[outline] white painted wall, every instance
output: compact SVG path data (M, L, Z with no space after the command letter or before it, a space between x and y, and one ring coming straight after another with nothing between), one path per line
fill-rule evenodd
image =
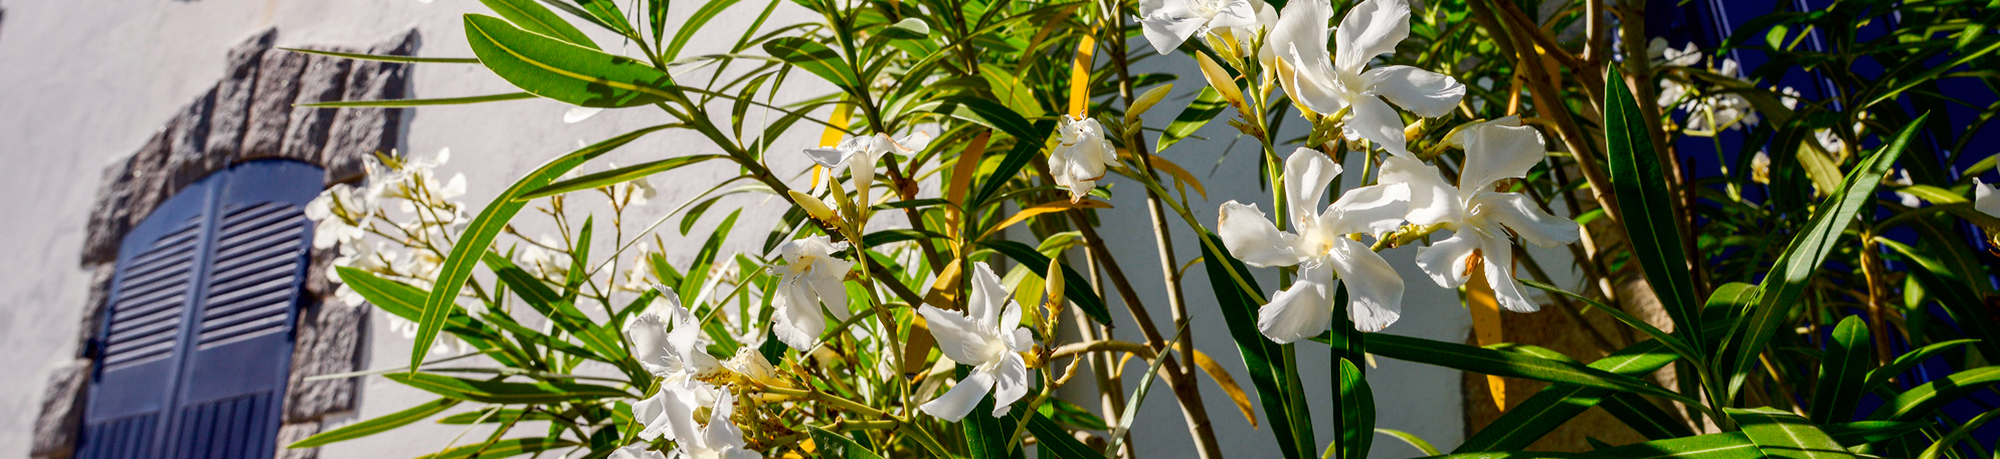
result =
M48 369L68 359L90 276L77 266L84 225L104 165L130 154L181 107L221 77L225 51L256 31L277 26L279 46L330 45L365 46L413 26L422 34L419 56L470 57L459 15L484 9L470 0L440 0L430 5L407 0L282 1L278 0L101 0L93 2L5 0L5 24L0 26L0 162L0 261L0 357L0 429L0 457L25 457ZM472 180L467 202L481 203L546 159L578 146L664 120L643 110L613 111L572 126L559 122L566 106L547 100L416 109L409 123L406 149L425 155L447 146L455 152L446 172L464 172ZM1409 431L1447 448L1462 440L1458 373L1383 359L1371 373L1382 427ZM1212 222L1217 204L1232 198L1269 207L1269 193L1258 189L1253 142L1243 142L1213 174L1207 173L1235 131L1218 121L1200 133L1214 140L1189 140L1165 155L1203 177L1214 200L1193 205L1202 218ZM1140 186L1113 178L1116 208L1104 212L1105 234L1130 235L1109 241L1164 329L1171 329ZM1413 249L1397 249L1387 256L1409 279L1405 318L1388 331L1450 341L1463 340L1469 323L1452 292L1432 286L1411 262ZM323 457L395 457L431 452L459 431L443 426L421 425L326 448ZM1189 457L1191 445L1170 395L1156 395L1142 411L1135 441L1144 457ZM471 96L514 91L507 83L472 65L425 65L413 70L414 92L419 97ZM1199 268L1186 281L1196 343L1249 384ZM1276 457L1278 453L1268 429L1252 430L1217 387L1203 378L1205 400L1229 457ZM717 164L654 180L662 195L628 225L632 229L713 183L707 178L734 172ZM636 142L607 158L622 164L713 151L695 134L666 132ZM373 377L363 384L359 412L334 424L386 414L432 397ZM386 330L377 314L364 368L393 367L405 361L410 342ZM757 228L730 243L729 250L753 250L782 207L747 198L728 203L748 207L739 228ZM694 40L690 52L720 52L762 5L745 4L718 19L714 34L730 40ZM1326 350L1303 345L1300 357L1310 393L1330 394ZM1171 67L1182 76L1183 93L1201 80L1183 56L1146 60L1148 67ZM1330 395L1312 399L1319 441L1331 439ZM666 230L676 264L690 259L699 242ZM1192 235L1176 221L1174 236L1182 262L1200 256ZM793 151L816 139L818 130L802 128L775 150ZM1149 119L1161 126L1186 102L1185 94L1161 105ZM1415 452L1380 436L1374 457L1402 457ZM803 157L777 153L773 169L794 172L805 165ZM830 91L830 86L793 82L786 93L800 97ZM1138 340L1138 332L1121 312L1118 338ZM774 24L808 17L788 3ZM677 2L675 17L690 15L696 2ZM615 46L611 36L596 33L599 43ZM1272 273L1263 272L1263 285L1276 285Z

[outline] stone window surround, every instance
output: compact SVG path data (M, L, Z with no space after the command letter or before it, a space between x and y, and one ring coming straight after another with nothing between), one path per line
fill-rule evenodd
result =
M410 65L273 50L277 30L268 28L230 50L222 80L181 110L132 155L106 167L89 220L80 262L93 276L71 361L52 369L33 434L31 458L58 459L73 456L83 416L95 336L105 308L119 246L126 233L186 185L238 163L263 159L289 159L319 166L326 172L326 185L359 181L365 176L365 159L372 154L397 150L408 122L403 109L377 108L322 109L295 107L297 103L343 100L374 100L407 98ZM283 446L317 433L325 416L356 409L357 378L304 381L307 377L358 371L369 307L347 307L333 297L336 286L326 278L336 251L313 249L300 306L276 456L284 458L316 458L317 448L287 450ZM387 55L412 55L420 40L413 28L363 50L338 50Z

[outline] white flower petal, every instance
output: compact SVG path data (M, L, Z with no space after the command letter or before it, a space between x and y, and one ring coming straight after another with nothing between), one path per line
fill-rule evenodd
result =
M734 395L729 391L720 391L716 404L711 411L711 417L703 431L704 446L712 450L719 450L731 447L739 448L745 446L741 430L729 420L733 412Z
M1357 330L1365 332L1377 332L1398 320L1401 310L1400 302L1404 292L1404 283L1400 275L1378 254L1370 250L1368 246L1348 238L1338 238L1327 259L1329 265L1339 276L1348 291L1350 300L1349 314Z
M1243 28L1257 25L1259 20L1259 12L1257 7L1252 4L1252 0L1224 0L1223 7L1216 11L1214 17L1206 24L1210 28ZM1263 0L1253 0L1259 3Z
M935 417L952 422L960 421L993 389L994 377L984 372L973 372L944 394L937 398L920 406L921 410Z
M1277 292L1268 303L1259 310L1258 326L1261 333L1274 342L1285 344L1313 337L1328 329L1332 315L1332 305L1328 295L1333 271L1322 266L1302 269L1298 280L1288 289Z
M1175 8L1147 13L1142 3L1141 19L1142 31L1150 44L1161 54L1170 54L1189 38L1203 29L1206 22L1203 18L1194 17L1184 8ZM1155 1L1145 4L1163 3ZM1168 1L1169 4L1182 2Z
M1365 233L1379 235L1395 229L1401 225L1409 210L1409 187L1404 183L1387 183L1351 189L1330 205L1328 213L1332 216L1332 229L1336 234Z
M1368 61L1377 56L1394 52L1396 46L1408 36L1410 29L1409 23L1410 7L1402 0L1366 0L1354 6L1342 20L1335 34L1335 47L1338 51L1335 60L1336 67L1351 74L1359 74Z
M1580 239L1580 226L1573 220L1557 217L1543 211L1525 195L1518 193L1504 193L1482 192L1473 197L1473 212L1487 221L1501 224L1513 232L1522 240L1546 247L1574 242Z
M1467 190L1488 190L1493 183L1502 179L1524 177L1533 166L1541 162L1548 152L1541 134L1532 127L1517 125L1506 125L1504 120L1478 124L1462 132L1466 161L1459 183L1460 188Z
M981 331L975 321L958 312L944 310L925 304L918 309L944 357L961 364L976 365L986 363L987 338Z
M1518 281L1513 277L1512 246L1504 239L1487 240L1480 250L1487 279L1494 291L1495 296L1500 306L1511 311L1525 313L1538 311L1540 307L1525 296Z
M1289 216L1295 220L1299 220L1316 217L1320 214L1320 205L1325 189L1329 186L1332 179L1342 173L1342 167L1334 162L1323 153L1309 148L1298 148L1286 159L1283 169Z
M834 168L845 165L849 156L852 156L859 152L854 150L835 147L820 147L818 148L808 148L803 150L808 157L818 165L829 168Z
M816 304L796 288L780 288L773 302L774 309L773 322L771 331L782 341L794 349L804 351L816 345L820 335L825 330L825 320Z
M991 414L995 417L1003 417L1011 410L1011 405L1025 395L1029 390L1030 380L1025 366L1025 362L1019 354L1009 353L1002 358L999 365L993 369L995 409Z
M1974 181L1974 208L1978 211L1994 217L2000 217L2000 193L1995 193L1994 187L1984 183L1975 178Z
M1351 101L1350 115L1343 127L1344 134L1349 140L1362 139L1369 140L1390 153L1400 156L1410 156L1404 131L1405 127L1398 112L1392 107L1375 96L1363 96Z
M1461 231L1451 237L1419 250L1416 256L1416 264L1441 287L1456 289L1470 279L1467 269L1467 260L1478 247L1477 236L1469 231Z
M1414 158L1395 156L1387 156L1380 167L1380 183L1399 183L1406 186L1409 197L1409 212L1404 218L1412 224L1425 225L1459 220L1463 206L1458 197L1458 190L1444 181L1441 174L1435 167Z
M1005 330L1013 327L1000 325L1002 309L1006 307L1011 295L1001 283L1000 277L996 275L988 264L983 262L974 262L971 279L972 291L968 299L966 315L975 323L981 326L981 330ZM1018 316L1014 320L1018 325Z
M1230 253L1248 265L1258 267L1292 266L1306 259L1296 248L1296 235L1278 232L1274 224L1255 204L1245 205L1232 200L1221 205L1217 233Z
M1419 116L1430 118L1446 115L1455 107L1466 93L1466 87L1452 77L1410 66L1394 65L1367 71L1364 75L1371 93L1380 95L1392 103Z

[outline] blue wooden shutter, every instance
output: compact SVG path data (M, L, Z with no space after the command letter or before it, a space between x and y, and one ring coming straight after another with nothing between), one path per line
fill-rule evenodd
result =
M86 459L140 457L211 458L272 457L279 424L311 229L301 210L320 190L321 169L290 161L258 161L239 165L211 175L177 194L128 234L121 249L106 326L100 334L99 369L93 381L78 457Z

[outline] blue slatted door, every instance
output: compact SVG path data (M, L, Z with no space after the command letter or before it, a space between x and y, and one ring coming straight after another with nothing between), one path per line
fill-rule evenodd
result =
M273 455L293 346L295 322L310 248L310 226L301 209L319 192L323 177L320 168L288 161L244 163L231 169L216 194L212 251L201 284L202 295L187 338L190 345L173 417L175 425L166 446L168 458L267 458Z
M173 404L171 388L177 383L184 326L196 292L195 287L207 241L207 209L214 180L202 180L161 204L148 218L128 232L121 245L104 322L95 340L98 363L91 379L77 457L84 459L156 458L157 441Z

